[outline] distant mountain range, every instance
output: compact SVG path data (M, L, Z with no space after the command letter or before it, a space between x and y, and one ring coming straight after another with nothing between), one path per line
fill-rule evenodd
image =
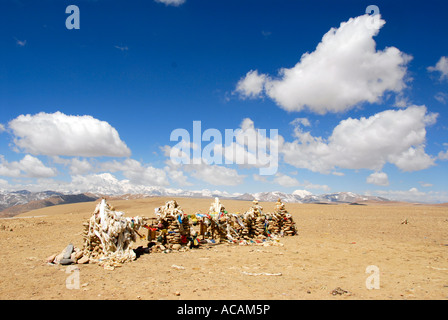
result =
M382 202L390 200L381 197L360 195L350 192L340 192L328 194L315 195L308 191L304 190L297 190L290 194L278 191L257 193L231 194L226 192L205 190L195 191L190 191L157 187L146 187L145 190L133 190L142 192L136 193L128 193L110 192L110 190L95 190L96 192L69 194L54 191L32 192L26 190L16 191L0 191L0 217L11 217L21 213L45 207L62 204L95 201L103 196L111 196L122 199L133 199L157 196L180 197L205 198L211 198L218 197L222 199L237 200L246 200L251 201L255 199L261 202L276 202L279 198L286 203L324 203L328 204L347 203L353 203L369 201L372 202Z
M381 197L360 195L350 192L340 192L328 194L315 195L305 190L295 190L292 194L288 194L278 191L249 194L245 194L234 199L248 200L252 200L256 199L262 201L273 202L280 198L284 203L348 203L368 201L374 201L378 202L389 201L389 200Z
M19 191L9 192L0 192L0 217L11 217L21 213L54 205L92 201L96 201L98 197L82 194L70 195L52 191L36 192L32 192L24 190Z

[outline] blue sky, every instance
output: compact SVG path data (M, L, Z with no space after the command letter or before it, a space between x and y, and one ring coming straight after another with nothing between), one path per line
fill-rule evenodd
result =
M448 166L448 81L447 4L443 1L340 1L248 0L122 1L104 0L55 1L6 0L1 2L0 55L0 188L8 190L74 189L82 191L93 190L97 183L132 186L156 186L194 190L208 189L242 193L246 192L307 190L315 194L344 191L379 195L395 199L448 202L447 170ZM281 140L278 151L278 169L275 175L261 176L259 166L228 164L176 165L170 162L170 154L177 142L170 141L170 135L176 128L184 128L192 134L193 121L201 121L202 129L216 129L224 135L225 129L241 128L248 133L261 129L277 129ZM66 6L75 4L79 8L80 29L66 29ZM373 4L379 9L380 26L373 30L366 27L366 7Z

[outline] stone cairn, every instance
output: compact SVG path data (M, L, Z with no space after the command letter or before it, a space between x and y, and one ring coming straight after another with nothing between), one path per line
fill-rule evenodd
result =
M102 251L102 246L100 238L96 235L93 229L91 230L89 222L84 222L83 225L84 229L83 234L84 241L83 254L90 259L94 260L98 260L99 256Z
M288 236L292 236L297 234L297 229L291 214L286 210L285 206L279 198L274 211L274 213L263 213L263 208L259 205L257 200L254 200L252 205L247 212L243 214L240 218L244 223L234 223L232 226L240 236L242 239L246 240L255 239L264 240L271 237Z
M217 197L206 214L197 213L190 215L185 214L182 209L175 200L167 201L164 206L155 209L156 218L124 217L122 212L118 212L103 199L96 207L89 221L83 224L84 230L83 234L84 244L82 249L69 245L60 254L48 257L46 262L64 264L81 263L97 263L110 271L123 263L135 260L140 249L131 249L131 243L136 241L137 237L144 238L138 231L140 227L148 227L148 248L144 252L159 252L184 251L193 247L197 248L200 244L226 242L243 245L249 244L282 245L278 242L266 240L278 240L278 237L297 235L297 229L291 215L279 198L273 213L263 213L263 209L255 199L252 205L244 214L234 213L228 213ZM156 220L150 226L145 222L150 219ZM198 236L203 236L200 242ZM194 229L199 227L199 231Z
M136 258L136 254L131 248L131 242L135 242L138 236L142 237L137 230L143 225L143 218L137 217L130 218L124 217L122 212L117 212L113 206L107 204L105 199L102 199L95 209L89 221L83 224L84 230L83 234L84 244L82 249L77 248L70 244L66 248L63 252L54 258L48 258L47 262L51 263L68 264L79 263L77 264L92 263L97 263L107 269L112 270L123 263L131 261Z
M167 201L165 205L155 209L155 213L157 218L157 227L160 232L156 239L158 245L152 250L155 251L159 248L162 252L166 249L174 249L178 250L182 246L187 244L191 236L190 223L188 215L185 214L182 209L174 199L170 201Z
M229 232L228 227L228 213L225 208L220 202L218 198L215 198L215 201L211 205L209 209L209 217L212 217L211 221L211 225L213 232L216 232L220 242L224 241L228 238L227 236Z
M267 235L265 233L265 217L263 214L263 208L259 205L257 200L253 200L253 204L246 213L243 214L242 219L244 222L244 226L241 233L243 239L248 240L251 238L265 239Z
M123 263L135 260L136 256L135 252L131 248L131 243L137 241L137 236L141 236L137 231L143 224L143 219L139 217L127 218L129 217L123 217L124 213L116 211L113 207L106 203L105 199L102 199L100 203L96 206L95 210L89 221L88 225L84 223L84 238L83 257L89 257L89 262L97 263L107 269L112 269L119 266Z
M202 237L203 242L212 241L210 242L215 243L215 237L217 238L216 242L222 242L229 238L228 236L230 231L229 226L230 216L218 198L215 198L215 201L211 203L208 213L204 214L200 213L199 212L191 216L194 225L198 225L199 227L197 234Z
M286 210L285 206L281 200L282 199L278 199L274 212L269 218L269 225L268 230L275 234L279 234L283 236L293 236L297 234L297 229L294 221L291 214Z
M217 242L229 241L234 243L243 241L247 242L262 241L283 236L292 236L297 234L297 230L292 217L287 211L284 205L279 198L274 213L263 213L263 209L257 200L253 200L252 206L244 214L238 214L228 213L216 197L209 210L208 214L195 214L193 219L199 219L200 223L200 234L203 240L214 240L217 236Z

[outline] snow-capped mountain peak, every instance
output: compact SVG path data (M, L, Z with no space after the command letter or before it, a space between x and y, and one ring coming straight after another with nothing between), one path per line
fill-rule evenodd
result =
M278 191L252 193L230 193L217 190L212 191L207 189L193 191L150 186L138 186L127 184L112 178L106 174L98 177L100 181L94 189L90 189L86 192L81 192L82 184L78 190L54 191L32 192L26 190L14 191L0 191L0 211L18 205L22 205L32 201L41 200L57 196L61 197L78 194L87 193L96 197L107 196L115 196L134 195L134 197L160 196L173 197L210 198L218 197L222 199L237 200L246 200L250 201L255 199L261 202L275 202L279 199L286 203L349 203L369 200L380 201L389 201L379 197L358 195L352 192L340 192L329 194L315 195L306 190L297 190L290 194ZM110 182L102 184L106 181Z
M312 193L306 190L296 190L291 194L293 195L300 196L298 197L304 198L308 196L311 196L312 194Z

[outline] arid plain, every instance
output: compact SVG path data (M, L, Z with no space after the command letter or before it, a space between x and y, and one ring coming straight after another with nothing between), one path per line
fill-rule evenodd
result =
M134 261L109 272L96 264L78 265L80 289L69 289L66 285L72 274L68 266L47 264L45 260L50 255L59 253L70 243L83 248L82 224L90 218L96 203L90 202L49 207L24 213L12 219L0 219L0 299L184 299L223 299L383 299L390 300L413 299L448 299L448 206L423 205L396 203L372 203L361 205L286 204L286 208L292 214L298 230L298 236L281 238L280 242L284 246L244 246L223 244L206 246L185 252L159 253L144 254ZM117 210L125 212L125 216L139 216L154 217L154 209L172 198L163 197L126 200L108 200ZM186 213L207 212L213 199L175 198ZM251 201L221 201L229 212L244 212L251 206ZM368 289L366 282L375 279L380 289ZM273 211L275 203L261 202L265 211ZM133 246L146 246L147 240L138 240ZM377 273L367 273L368 266L375 266Z

